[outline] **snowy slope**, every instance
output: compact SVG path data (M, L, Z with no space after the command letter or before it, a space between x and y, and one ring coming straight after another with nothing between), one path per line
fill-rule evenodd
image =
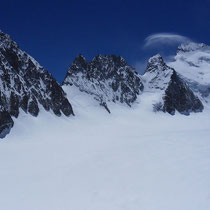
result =
M19 119L15 119L15 124L10 134L4 140L0 141L0 197L1 209L8 210L67 210L71 209L78 210L132 210L209 210L210 202L210 166L210 117L210 107L206 108L203 113L186 116L178 114L172 117L168 114L152 112L151 103L154 96L149 92L142 95L140 102L135 104L132 108L111 103L112 114L108 114L105 109L101 109L92 97L76 89L68 93L76 116L71 118L63 117L59 118L47 112L41 110L39 116L35 118L22 112Z

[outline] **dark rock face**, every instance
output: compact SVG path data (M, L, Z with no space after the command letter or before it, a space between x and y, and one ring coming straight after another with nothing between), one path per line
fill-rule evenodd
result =
M149 59L146 71L144 77L147 78L147 86L149 90L155 90L154 92L162 94L162 101L157 103L158 111L163 110L161 111L167 112L173 115L176 110L182 114L188 115L192 112L201 112L203 109L203 105L199 99L188 86L183 79L180 78L176 71L172 68L166 65L160 55L157 55ZM159 106L161 102L161 107Z
M0 110L0 138L4 138L10 131L14 124L14 123L10 115L7 111L3 110L5 109L1 107Z
M70 67L66 75L63 85L73 85L79 88L79 90L88 94L93 95L96 100L98 100L100 105L104 106L107 111L110 112L106 102L119 102L127 104L129 107L134 102L143 89L143 85L141 81L140 77L136 71L130 66L127 63L122 57L113 55L99 55L94 58L91 62L87 62L85 58L80 54L74 61Z
M177 74L174 70L172 75L170 83L165 91L164 102L163 110L171 114L174 114L176 110L183 114L187 115L191 112L201 112L203 109L203 105L199 99L195 96L193 92Z
M38 116L40 106L43 106L46 111L52 110L59 117L62 113L67 116L72 115L73 111L71 105L66 98L65 94L62 88L48 71L47 71L37 62L30 56L19 48L17 44L7 35L0 31L0 106L11 116L18 117L20 108L26 112L34 116Z

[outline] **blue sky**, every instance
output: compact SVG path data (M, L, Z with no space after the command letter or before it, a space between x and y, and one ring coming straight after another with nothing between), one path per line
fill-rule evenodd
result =
M173 53L178 44L189 39L198 42L203 42L210 45L210 18L209 14L210 8L210 0L191 1L185 0L178 0L174 1L166 0L111 0L102 1L66 0L1 0L0 25L0 29L4 32L10 34L13 39L20 45L20 47L31 55L47 69L61 82L63 79L68 68L76 56L81 53L89 60L93 58L96 54L115 54L123 56L131 65L137 66L139 71L144 71L142 66L149 56L158 53L165 55Z

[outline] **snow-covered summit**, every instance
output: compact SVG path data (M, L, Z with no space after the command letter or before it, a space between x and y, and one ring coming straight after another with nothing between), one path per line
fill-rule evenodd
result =
M13 124L11 116L18 117L20 108L27 113L29 113L34 116L36 116L39 114L39 110L43 107L46 111L52 110L56 115L60 116L62 113L68 116L73 113L71 105L65 96L65 94L62 88L52 76L49 72L44 69L39 63L25 52L21 50L15 42L11 39L9 35L0 32L0 105L2 108L4 113L6 112L8 113L3 115L6 119L0 121L0 133L10 130ZM6 124L3 122L9 122Z
M130 106L137 98L143 89L143 85L140 78L139 74L135 71L133 67L129 66L125 60L121 56L111 55L99 55L95 56L90 63L81 55L77 56L67 72L63 85L67 85L70 87L72 85L76 86L81 91L93 96L97 101L109 111L107 103L110 102L119 102L124 103Z
M166 65L166 64L163 60L163 59L160 54L156 54L158 55L155 55L150 58L149 59L147 63L147 67L145 73L148 72L152 73L155 72L161 73L163 71L168 71L166 70L170 69L170 67Z
M158 55L153 56L150 58L149 59L147 65L146 72L149 71L147 72L151 72L159 70L163 71L167 69L168 68L164 62L163 59L160 54L156 54Z

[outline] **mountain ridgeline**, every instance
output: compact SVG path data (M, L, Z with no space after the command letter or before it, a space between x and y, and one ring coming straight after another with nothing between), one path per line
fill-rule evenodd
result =
M190 44L180 47L176 58L176 62L171 63L171 65L165 63L160 55L155 55L149 59L144 75L141 75L120 56L112 55L98 55L88 62L82 55L77 56L67 72L62 85L69 89L69 91L73 91L72 86L93 99L108 112L111 113L110 104L121 104L130 107L137 102L140 103L141 95L149 93L157 96L155 102L150 104L154 111L159 111L166 112L173 115L177 112L188 116L191 112L201 112L204 108L203 102L207 103L210 90L210 84L201 80L197 81L195 76L194 80L185 73L188 68L199 68L198 63L194 64L192 60L187 60L194 52L204 48L208 51L210 49L205 45L192 44L192 47ZM18 45L11 39L9 35L0 32L0 137L2 138L9 133L14 124L14 118L18 118L20 110L35 117L39 115L40 110L46 111L50 111L57 116L64 115L68 117L74 115L73 108L71 105L71 98L68 98L62 87L51 74L29 55L20 49ZM210 59L206 58L206 51L202 58L202 65L208 65ZM185 70L180 70L179 62L184 62ZM193 50L189 50L193 47Z

